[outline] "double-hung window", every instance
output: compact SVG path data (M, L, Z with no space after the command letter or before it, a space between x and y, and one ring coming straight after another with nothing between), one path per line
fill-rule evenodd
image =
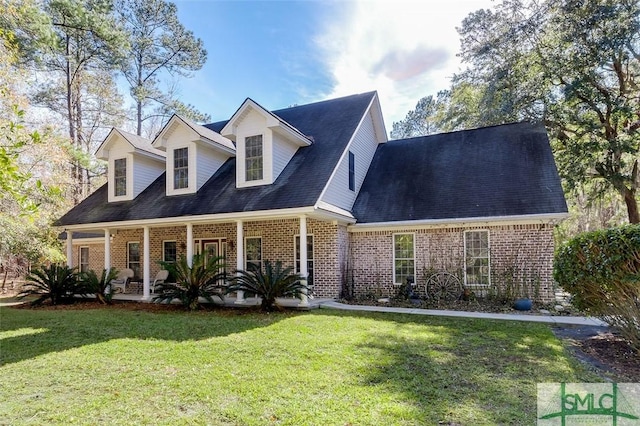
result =
M188 188L189 184L188 175L189 168L188 163L188 147L173 150L174 152L174 189L179 189Z
M480 285L484 286L490 284L490 261L489 238L489 232L484 229L479 231L466 231L464 234L465 258L465 285Z
M87 272L89 269L89 247L84 246L79 248L79 272Z
M411 233L393 234L394 242L394 282L397 284L402 284L406 283L409 277L413 283L415 278L415 262L414 239L414 234Z
M262 135L256 135L245 138L245 177L246 181L254 181L263 179L263 140Z
M127 187L126 176L126 158L114 160L114 196L125 196Z
M163 241L163 261L169 263L175 263L177 256L177 245L176 241Z
M140 271L140 242L127 242L127 267L132 270L133 270L135 278L141 278Z
M256 270L260 270L262 266L262 256L261 237L250 237L245 239L245 268L247 271Z
M308 275L307 280L307 285L312 287L313 283L314 259L313 246L313 235L307 235L307 271ZM300 236L295 236L295 263L296 273L300 273L301 269L300 258Z

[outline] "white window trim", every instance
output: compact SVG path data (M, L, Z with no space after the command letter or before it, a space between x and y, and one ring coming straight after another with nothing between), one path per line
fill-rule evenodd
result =
M169 196L195 193L196 183L196 162L197 148L195 144L191 143L185 144L178 144L170 146L167 150L166 169L166 194ZM175 160L175 150L187 148L188 170L188 185L186 188L174 189L175 166L174 168Z
M165 257L166 252L165 251L165 243L173 242L176 243L176 261L178 260L177 251L178 247L177 242L178 241L174 239L172 240L162 240L162 259L164 262L168 262L167 261Z
M124 156L120 156L109 160L108 171L109 191L108 198L108 202L128 201L133 199L133 161L131 155L125 154ZM115 196L115 161L125 159L125 169L126 191L125 195Z
M274 138L273 133L270 129L262 130L255 129L254 131L248 129L237 135L238 142L241 140L241 147L239 142L236 153L236 186L239 188L259 186L273 184ZM259 180L246 181L246 146L245 141L247 137L262 135L262 146L263 150L262 154L263 162L263 178Z
M128 193L128 182L129 184L128 174L129 170L127 157L122 158L114 158L113 163L114 170L113 175L113 198L123 198L127 197ZM117 177L115 173L116 171L116 163L120 161L124 161L124 167L125 171L124 176L124 194L116 194L117 188Z
M347 185L348 189L352 192L356 192L356 165L355 154L353 151L349 150L347 156L347 170L348 168ZM351 161L351 157L353 157L353 188L351 188L351 169L350 165Z
M413 261L414 265L413 269L414 283L416 278L416 232L397 232L392 234L392 248L391 246L393 262L392 263L392 270L393 284L398 287L404 283L395 283L396 278L396 274L395 265L396 261L395 244L395 235L413 235Z
M297 260L298 256L298 251L296 245L296 239L300 237L300 234L295 234L293 238L294 256L293 260L294 270L295 273L300 273L296 265ZM313 247L313 251L315 252L315 238L313 233L308 233L307 236L312 238ZM314 271L315 271L315 253L312 253L314 255L313 259L308 257L309 253L307 253L307 262L311 261L312 262L314 267ZM302 241L299 243L302 244ZM307 273L309 272L307 269Z
M90 253L89 252L90 247L88 246L79 246L78 251L78 271L81 271L82 261L82 250L85 249L87 250L87 260L86 264L87 266L87 270L89 270L90 261L89 260Z
M260 261L261 267L263 266L264 262L263 256L263 252L262 247L263 249L262 240L262 236L249 236L244 238L244 254L243 252L244 257L243 261L245 270L248 270L248 261L247 257L248 253L247 248L247 240L252 239L259 239L260 241L260 245L261 249L260 252L261 256Z
M127 241L127 252L126 267L129 268L130 268L130 254L129 245L132 244L136 244L136 242L139 246L139 250L141 248L141 244L140 241ZM139 270L142 266L142 256L140 256L141 259L137 262L139 265Z
M464 239L463 243L464 271L464 287L483 288L487 288L491 286L491 234L489 229L472 229L470 230L465 230L463 234ZM467 280L467 234L471 232L487 232L488 268L488 284L468 283Z

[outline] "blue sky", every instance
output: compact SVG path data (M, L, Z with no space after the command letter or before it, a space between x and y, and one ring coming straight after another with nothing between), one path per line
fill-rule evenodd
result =
M181 23L203 41L208 53L207 64L191 78L179 80L180 99L210 114L213 121L228 119L248 96L270 110L373 90L378 91L388 133L393 122L402 119L422 96L436 95L439 90L449 88L449 77L461 67L456 54L459 50L459 38L455 29L471 11L493 7L491 0L358 1L236 1L176 0Z

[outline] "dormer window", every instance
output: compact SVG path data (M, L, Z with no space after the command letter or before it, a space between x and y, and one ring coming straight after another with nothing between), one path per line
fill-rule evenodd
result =
M245 161L246 181L254 181L263 179L263 140L262 135L256 135L245 138Z
M120 159L114 159L114 196L126 196L127 189L126 168L126 158Z
M173 150L174 152L174 189L179 189L188 188L189 184L188 174L188 147Z

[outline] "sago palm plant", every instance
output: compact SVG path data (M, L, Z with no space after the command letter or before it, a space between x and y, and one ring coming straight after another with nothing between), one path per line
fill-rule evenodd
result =
M49 298L53 305L72 302L74 295L86 295L87 293L83 285L78 282L78 275L75 269L63 264L52 264L49 266L43 266L32 271L27 277L27 284L18 297L23 298L32 295L40 296L31 302L32 305L39 305Z
M224 278L224 257L208 257L203 253L194 256L192 260L192 266L189 265L185 256L180 257L176 262L160 262L163 268L169 271L170 276L175 277L176 283L163 282L157 285L157 295L152 299L156 302L164 302L169 303L175 299L179 300L186 309L194 310L200 307L200 297L211 303L214 303L213 297L218 297L223 301L223 287L220 283Z
M112 302L113 291L110 282L117 277L117 270L113 267L108 270L103 269L100 277L93 269L80 274L79 278L85 289L89 293L95 294L96 300L103 304L111 304Z
M241 270L236 271L237 276L233 277L230 284L227 288L227 293L242 291L255 294L262 299L260 308L264 311L272 311L275 307L276 298L281 297L292 297L301 298L307 286L302 283L302 277L298 274L293 272L293 268L289 267L283 268L281 261L276 261L274 266L270 261L264 261L264 269L253 269L249 271Z

